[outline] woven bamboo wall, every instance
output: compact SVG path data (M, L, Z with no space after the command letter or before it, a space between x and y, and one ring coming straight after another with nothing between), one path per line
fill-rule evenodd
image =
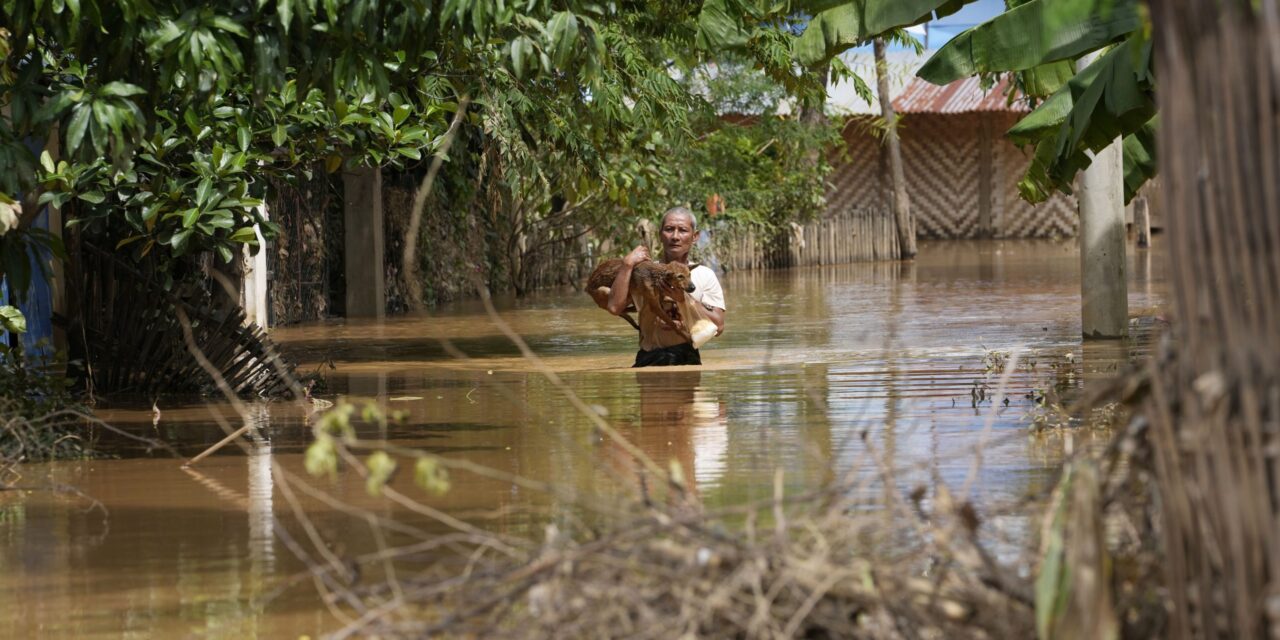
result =
M901 131L905 172L912 212L916 219L918 236L931 238L1018 237L1075 236L1077 221L1075 198L1056 193L1048 202L1032 205L1020 199L1016 186L1031 158L1001 136L1016 119L1016 114L1000 113L966 114L909 114L903 118ZM882 167L882 146L875 137L853 126L845 130L846 154L837 160L828 191L828 216L855 206L889 210L889 186Z
M994 187L993 192L996 198L993 206L997 237L1074 237L1078 230L1078 205L1075 197L1056 192L1045 202L1033 205L1021 198L1016 184L1024 175L1030 163L1031 150L1022 151L1002 136L1017 120L1017 114L996 113L983 115L989 118L989 128L993 133L991 142L995 159Z

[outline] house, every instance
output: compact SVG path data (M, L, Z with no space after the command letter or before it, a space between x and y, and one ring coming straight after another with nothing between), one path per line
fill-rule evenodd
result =
M960 80L942 87L917 79L911 80L892 102L900 115L899 126L908 194L919 237L942 238L1002 237L1007 238L1075 236L1078 222L1076 198L1056 193L1046 202L1033 205L1021 199L1016 186L1030 163L1031 151L1019 149L1004 137L1004 132L1029 110L1024 102L1007 100L1008 83L1004 79L985 91L976 77ZM873 117L852 115L843 133L846 146L835 160L835 169L829 178L828 215L856 207L870 207L887 211L892 208L887 153L879 138Z

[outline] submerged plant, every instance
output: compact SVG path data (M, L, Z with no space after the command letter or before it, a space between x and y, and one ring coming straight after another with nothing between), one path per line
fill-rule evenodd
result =
M69 390L70 381L59 372L58 362L42 355L33 361L26 354L19 341L14 347L0 343L0 469L24 461L79 457L86 453L85 441L81 434L87 412L75 402ZM25 316L13 306L1 306L0 311L0 326L9 334L19 336L26 332Z

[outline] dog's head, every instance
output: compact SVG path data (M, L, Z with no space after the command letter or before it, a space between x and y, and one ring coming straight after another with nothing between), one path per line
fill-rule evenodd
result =
M687 265L672 262L665 265L666 269L666 274L664 278L664 284L672 290L689 292L690 293L694 292L696 288L691 279L691 274Z

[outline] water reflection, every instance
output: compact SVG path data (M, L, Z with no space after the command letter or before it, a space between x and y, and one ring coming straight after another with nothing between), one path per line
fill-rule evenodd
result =
M718 400L714 391L701 386L702 372L697 370L657 370L636 372L635 381L639 402L639 428L628 430L628 434L641 449L665 467L674 462L679 468L680 476L694 493L716 486L725 472L728 447L728 409L726 403Z
M276 565L275 550L276 539L274 529L275 518L273 504L274 487L272 471L272 455L270 443L264 440L256 441L247 458L248 478L248 535L249 555L252 573L255 578L261 578L274 573Z

